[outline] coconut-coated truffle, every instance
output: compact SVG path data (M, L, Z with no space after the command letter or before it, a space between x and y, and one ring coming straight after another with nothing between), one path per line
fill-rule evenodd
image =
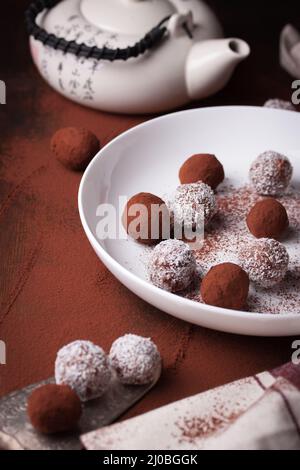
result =
M66 127L58 130L53 136L51 140L51 149L59 161L66 167L72 170L81 171L85 169L93 157L97 154L100 149L100 143L97 137L90 131L84 128L70 127Z
M223 182L225 176L224 173L224 169L222 165L215 155L209 154L195 154L188 159L181 167L179 173L179 179L182 184L197 183L195 182L201 181L209 186L215 190L219 184Z
M122 222L125 229L130 236L138 242L149 246L156 244L162 240L170 238L172 229L172 226L170 213L164 201L159 197L153 194L143 192L135 195L128 201L124 210L122 218Z
M207 304L218 307L237 310L241 310L245 307L249 290L249 278L245 271L238 265L231 263L222 263L211 268L202 281L200 290L203 301Z
M121 383L129 385L146 385L156 379L161 369L161 359L160 354L155 344L150 338L146 338L132 334L126 334L115 341L112 345L109 356L112 367L114 368Z
M266 198L256 203L251 209L247 217L247 224L250 231L256 238L272 238L277 239L281 237L289 225L289 219L285 207L280 202L273 198Z
M264 107L269 108L287 110L292 111L296 111L296 109L294 105L289 101L282 100L277 98L273 98L275 99L271 99L267 100L264 104Z
M196 183L186 184L180 185L176 190L174 200L172 203L172 207L175 223L178 224L183 223L188 228L193 228L202 221L204 224L208 224L215 214L217 210L217 205L214 193L210 186L200 181Z
M89 341L78 340L67 345L58 351L55 366L55 375L56 383L68 385L74 390L82 401L86 401L100 397L105 392L109 385L111 378L111 370L108 358L103 349Z
M293 168L288 158L283 155L273 151L267 151L258 156L251 166L250 171L250 179L254 188L258 194L271 196L282 195L287 188L292 178Z
M274 239L264 238L250 241L241 248L239 255L240 264L247 273L251 281L264 288L269 288L274 286L283 280L287 272L289 260L289 255L284 245Z
M196 261L193 252L187 244L177 239L171 240L171 239L162 242L156 246L151 255L148 268L150 280L156 286L170 292L178 292L187 288L192 282L195 276L196 268Z
M28 416L34 428L41 433L46 434L52 434L69 431L73 430L77 425L82 413L81 403L79 398L73 390L69 386L65 385L47 384L35 389L28 398L27 407Z

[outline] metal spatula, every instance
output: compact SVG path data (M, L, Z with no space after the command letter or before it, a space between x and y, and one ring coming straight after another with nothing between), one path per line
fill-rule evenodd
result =
M46 383L54 382L54 378L27 387L19 391L14 392L0 400L0 449L9 450L78 450L83 448L78 436L112 423L144 396L147 392L151 390L157 382L161 372L159 371L156 378L152 383L145 386L123 386L114 375L107 392L100 398L84 404L82 416L78 428L75 432L50 436L41 435L33 429L28 419L26 411L27 398L33 390L35 388Z

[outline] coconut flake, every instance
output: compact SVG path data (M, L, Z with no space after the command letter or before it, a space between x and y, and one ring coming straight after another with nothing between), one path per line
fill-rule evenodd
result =
M296 109L294 105L291 102L283 100L276 98L272 99L270 99L265 102L264 107L269 108L287 110L292 111L296 111Z
M287 251L283 244L273 239L263 238L249 242L241 248L239 259L242 267L248 273L250 280L263 287L272 287L282 281L287 272L289 260L289 256Z
M157 376L161 368L161 358L158 350L155 344L150 338L146 338L132 334L127 334L122 337L118 338L112 345L109 356L111 365L115 370L119 379L123 384L134 385L144 385L152 382Z
M293 171L292 165L287 157L274 151L266 151L257 157L255 161L252 164L250 170L250 179L255 190L260 194L274 196L283 194L290 183Z
M65 346L58 352L55 364L55 375L56 383L68 385L74 390L82 401L87 401L101 396L106 391L111 379L111 370L107 356L103 349L89 341L77 340Z
M205 225L210 221L215 214L217 209L215 196L213 191L210 186L200 181L201 182L180 185L176 190L174 200L171 207L174 215L175 222L183 223L187 226L190 227L199 222L199 217L203 217Z
M179 240L173 239L175 240L170 239L162 242L156 246L151 255L148 266L150 279L153 284L168 291L175 292L181 291L187 288L193 280L196 268L196 262L193 252L187 244Z

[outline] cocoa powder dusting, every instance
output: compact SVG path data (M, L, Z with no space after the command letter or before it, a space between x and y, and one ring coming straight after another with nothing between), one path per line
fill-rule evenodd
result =
M0 277L1 294L0 337L7 344L7 366L0 366L0 396L33 382L52 376L56 351L68 342L81 338L93 341L108 350L115 337L130 332L153 337L164 359L164 373L157 387L128 413L127 417L144 412L162 405L256 372L274 367L289 360L291 338L257 338L226 334L190 325L165 314L140 299L119 283L106 269L95 255L81 227L77 206L77 196L81 175L67 170L56 161L49 148L50 138L58 128L83 125L98 136L103 146L118 134L150 117L118 116L82 107L62 97L46 84L35 69L30 55L23 17L29 1L13 0L2 5L5 10L2 32L3 39L1 79L8 84L8 104L0 107L1 140L0 145L0 216L3 229L0 233L0 243L2 266ZM287 88L286 83L276 81L274 70L270 67L268 80L258 80L252 96L241 80L233 80L223 93L209 99L208 105L228 105L234 95L236 103L260 104L269 95L271 83L275 95L285 95ZM273 25L277 35L283 17L278 15L278 25ZM249 27L247 33L254 39L258 32ZM215 241L213 237L206 242L207 249ZM226 20L227 6L221 6L223 15ZM224 198L223 205L231 203Z
M195 444L197 441L197 439L205 438L209 437L215 433L222 430L227 425L233 422L240 414L233 412L227 415L225 414L214 415L208 416L205 420L205 418L195 416L190 418L184 418L180 421L176 422L175 424L178 428L180 432L179 443L182 444L182 443Z
M246 223L247 214L253 205L264 197L257 194L248 185L237 189L227 185L217 195L218 213L208 228L203 246L195 252L200 276L203 277L211 267L219 263L230 262L239 264L237 254L247 241L255 239L248 230ZM284 196L277 198L286 208L290 221L290 227L281 241L286 247L290 257L290 262L288 272L284 280L273 288L266 289L251 285L248 301L247 310L251 312L268 313L274 314L299 313L300 297L300 239L299 235L300 221L300 193L292 187ZM194 291L186 292L185 296L196 301L202 302L198 286Z

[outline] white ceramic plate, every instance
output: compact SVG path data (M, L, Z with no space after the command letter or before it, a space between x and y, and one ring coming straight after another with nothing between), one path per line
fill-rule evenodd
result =
M216 107L185 111L167 115L147 122L132 129L121 135L100 151L90 164L82 179L79 192L79 210L82 223L88 238L96 253L109 270L126 286L141 298L169 314L195 324L210 328L233 333L266 336L282 336L300 334L300 316L286 312L281 315L264 314L227 310L201 304L164 291L152 285L147 280L145 264L142 254L145 248L131 240L122 239L99 241L96 235L96 228L99 218L95 213L99 204L108 203L118 207L120 195L129 197L139 192L151 192L161 196L173 191L178 185L178 169L188 156L200 151L216 154L225 167L227 177L233 183L246 182L250 163L258 154L268 149L273 149L291 156L295 172L293 181L300 182L300 114L294 112L252 107Z

